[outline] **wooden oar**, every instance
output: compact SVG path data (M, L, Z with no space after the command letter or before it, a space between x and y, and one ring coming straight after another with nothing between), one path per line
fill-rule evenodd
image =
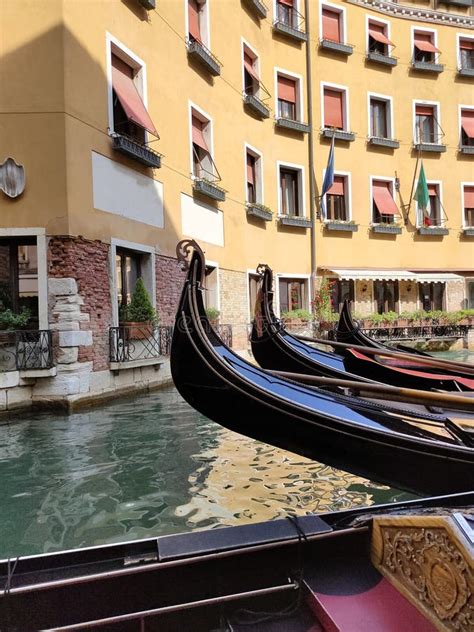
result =
M387 350L378 348L374 348L322 339L299 335L294 335L298 339L304 341L312 342L327 345L337 349L339 348L358 351L367 355L394 357L394 358L407 360L411 362L413 367L417 365L424 365L443 370L447 370L461 372L465 374L474 375L474 366L467 365L466 363L459 363L446 360L437 359L423 356L414 356L410 354L394 350Z
M370 383L308 375L290 372L269 370L267 372L280 377L311 384L315 384L321 386L333 386L347 388L357 391L357 396L371 397L377 399L390 399L394 401L410 402L424 405L425 406L442 406L446 408L465 411L474 413L474 400L473 398L445 393L437 393L417 390Z

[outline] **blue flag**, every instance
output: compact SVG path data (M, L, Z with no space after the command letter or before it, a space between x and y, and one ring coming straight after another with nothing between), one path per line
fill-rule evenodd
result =
M321 209L322 219L326 219L326 210L324 197L326 193L330 190L334 183L334 136L333 134L330 150L324 179L321 192Z

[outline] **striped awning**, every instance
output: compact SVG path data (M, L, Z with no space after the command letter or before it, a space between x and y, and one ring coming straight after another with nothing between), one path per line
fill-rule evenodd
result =
M461 281L465 278L455 273L436 273L438 272L423 273L397 269L393 270L355 269L331 268L327 268L328 272L335 274L340 280L359 280L368 281L372 280L403 281L412 281L422 283L426 283L454 281Z

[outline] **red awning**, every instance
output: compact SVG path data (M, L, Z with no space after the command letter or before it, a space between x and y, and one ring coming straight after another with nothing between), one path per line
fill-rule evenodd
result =
M417 116L433 116L434 112L434 106L422 105L416 105L415 112Z
M464 189L464 208L474 208L474 186L465 186Z
M388 38L385 33L386 26L372 22L369 22L369 35L375 40L385 44L393 46L394 45Z
M433 36L432 34L428 33L415 32L414 37L414 44L417 49L424 51L431 52L435 53L440 52L432 42Z
M474 138L474 110L461 110L461 124L463 129L469 138Z
M197 145L204 150L209 153L209 149L205 140L203 132L203 128L205 124L201 121L195 116L193 114L192 119L192 142Z
M158 137L158 133L145 106L133 80L133 69L115 55L112 55L112 85L117 97L121 104L128 119Z
M339 12L323 8L322 13L322 20L323 38L326 39L337 42L341 42L340 31L340 14Z
M249 53L244 50L244 66L245 68L253 78L257 81L259 81L259 77L255 70L253 66L253 59L250 55Z
M188 0L188 10L189 34L196 40L201 43L201 38L199 18L199 14L200 10L197 0Z
M438 197L438 185L434 184L427 183L427 187L429 196L433 196Z
M387 215L398 215L399 212L391 193L389 183L381 181L373 181L373 200L380 214Z
M324 89L324 127L332 127L340 129L344 129L343 102L343 92L338 91L327 88Z
M289 6L289 7L293 7L293 0L278 0L279 5L280 4L283 4Z
M474 40L468 39L460 39L459 45L460 49L469 50L474 50Z
M279 75L278 76L277 80L278 88L278 97L279 99L293 103L296 103L296 80L292 79Z
M344 196L344 177L340 176L334 176L334 182L333 184L327 192L328 195L333 195Z

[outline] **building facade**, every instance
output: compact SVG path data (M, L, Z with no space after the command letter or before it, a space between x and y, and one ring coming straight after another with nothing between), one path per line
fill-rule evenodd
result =
M14 339L0 332L0 409L40 402L73 402L149 386L170 378L161 357L183 282L174 249L183 236L198 240L207 254L206 304L220 313L220 323L232 326L233 346L245 349L256 284L255 269L260 261L272 265L276 275L276 307L280 312L311 308L312 294L322 278L334 279L333 308L349 295L359 312L474 308L474 34L471 2L403 2L275 0L267 6L259 0L56 0L5 1L0 8L1 27L0 94L0 297L5 323L19 327ZM121 323L137 279L141 277L160 318L160 338L148 331L130 337ZM414 197L422 164L426 177L430 204L420 210ZM322 198L322 185L332 142L334 146L334 183Z

